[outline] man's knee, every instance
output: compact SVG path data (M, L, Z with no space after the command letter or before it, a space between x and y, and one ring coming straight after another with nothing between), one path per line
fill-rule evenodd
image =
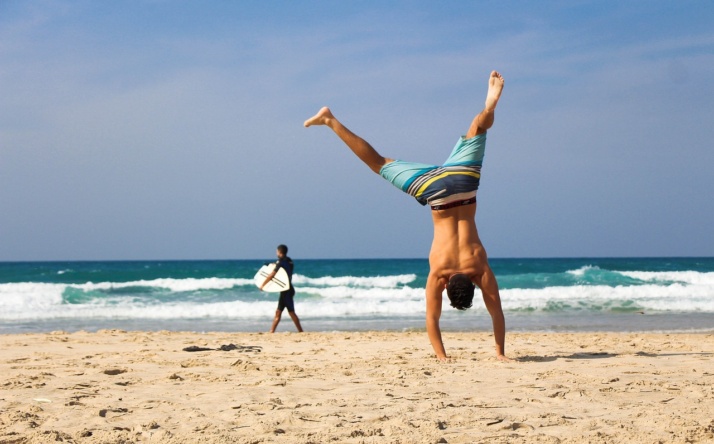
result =
M376 159L372 162L368 163L368 165L371 170L378 175L381 175L381 169L386 165L394 161L394 159L386 158L380 156L380 158Z

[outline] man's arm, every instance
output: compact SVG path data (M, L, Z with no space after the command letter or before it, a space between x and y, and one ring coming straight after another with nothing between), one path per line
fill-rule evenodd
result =
M497 359L503 361L510 361L510 359L505 356L505 330L506 330L504 317L500 302L500 298L496 294L496 300L489 299L484 296L484 300L490 315L491 315L492 321Z
M477 285L481 288L484 302L492 320L493 329L496 346L497 359L503 361L512 361L505 356L505 335L506 329L497 282L495 277L489 266L486 271L477 278Z
M279 268L280 268L279 263L276 263L273 272L269 275L266 278L260 287L261 292L262 291L264 286L274 277L275 277L276 274Z
M430 274L427 280L426 291L426 325L428 336L437 358L441 361L446 361L448 360L443 343L440 330L439 321L442 310L442 295L444 288L443 283L434 275Z

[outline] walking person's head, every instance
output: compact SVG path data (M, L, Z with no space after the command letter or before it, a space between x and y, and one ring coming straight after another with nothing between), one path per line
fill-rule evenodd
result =
M278 256L282 257L286 256L288 251L288 247L286 245L282 244L280 244L279 246L278 244L277 250Z
M447 295L451 303L451 306L459 310L465 310L471 307L476 285L473 284L468 276L462 273L457 273L450 277L449 281L446 287Z

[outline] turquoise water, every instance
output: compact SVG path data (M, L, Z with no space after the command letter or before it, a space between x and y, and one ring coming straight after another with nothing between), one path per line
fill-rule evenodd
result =
M258 268L272 257L264 260L211 261L69 262L0 263L0 333L94 330L112 328L131 330L262 331L268 330L277 302L277 294L259 292L251 280ZM498 278L506 321L510 331L714 331L714 258L570 258L566 259L492 259L491 264ZM424 329L424 288L428 271L428 261L419 259L335 260L302 260L295 256L296 310L306 331ZM475 299L474 307L466 312L458 312L445 304L441 324L445 331L490 331L490 319L482 303ZM286 315L278 331L293 331L294 327Z

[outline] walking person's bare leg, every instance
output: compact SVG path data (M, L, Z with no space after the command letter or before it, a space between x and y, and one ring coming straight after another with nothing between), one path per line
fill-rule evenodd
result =
M291 311L288 312L296 327L298 331L299 332L303 332L300 321L296 313L294 312L290 312Z
M276 310L275 316L273 322L271 326L270 333L274 333L281 319L282 310Z
M373 171L378 174L383 165L393 161L393 159L389 159L382 156L366 141L352 132L336 119L328 107L323 107L316 115L305 121L304 126L307 127L315 125L325 125L332 129L341 140Z

